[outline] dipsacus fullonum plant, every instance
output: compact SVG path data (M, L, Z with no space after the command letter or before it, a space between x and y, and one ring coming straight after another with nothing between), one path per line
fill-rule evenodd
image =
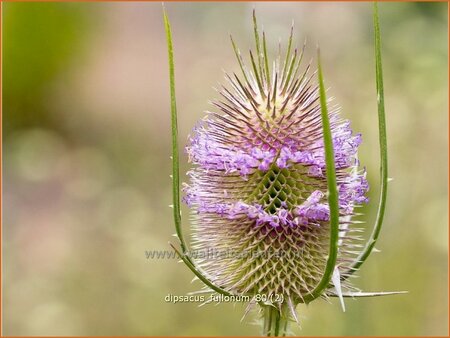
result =
M309 65L302 69L303 51L291 50L290 42L283 63L279 54L271 69L265 53L258 51L258 39L256 57L250 52L251 71L246 67L238 54L243 70L242 77L226 75L228 86L219 90L223 100L212 103L216 109L208 114L196 128L187 148L189 159L195 166L189 173L190 183L184 187L185 200L192 211L191 223L194 231L193 250L207 253L197 265L208 275L211 281L236 294L271 295L268 300L272 305L280 307L286 303L293 309L319 282L325 268L329 249L330 211L327 202L327 184L319 89ZM368 187L364 171L358 168L357 152L362 136L351 131L350 122L340 117L336 107L329 114L331 132L333 136L334 156L339 197L340 236L336 275L349 270L359 239L351 225L357 206L367 201L366 194ZM263 51L267 50L263 38Z
M319 297L339 296L344 308L343 297L378 295L387 293L361 293L349 284L347 278L361 265L372 249L378 235L383 215L387 180L383 180L382 193L379 215L372 238L365 248L362 242L360 223L356 218L360 204L369 202L366 195L369 188L365 171L360 166L357 155L362 136L353 132L349 121L340 116L338 107L325 98L320 60L316 72L311 62L304 63L305 44L299 49L293 47L293 27L283 54L280 45L276 59L269 60L265 33L260 34L253 12L255 47L246 62L232 38L232 44L241 72L240 76L234 73L225 75L227 83L218 90L222 99L212 102L213 108L196 127L186 147L189 160L194 166L188 173L189 181L183 185L183 199L190 208L193 233L192 249L199 258L195 262L189 253L180 229L178 165L172 46L169 23L165 15L171 70L172 108L174 147L174 196L175 220L181 247L180 257L206 285L206 290L234 296L247 296L251 304L260 304L264 314L263 333L267 335L285 334L288 320L297 320L296 307L299 303L308 303ZM382 152L382 176L387 179L385 144L384 108L379 100L380 136ZM377 58L377 92L382 95L381 62L378 47ZM375 19L376 41L379 47L378 23Z

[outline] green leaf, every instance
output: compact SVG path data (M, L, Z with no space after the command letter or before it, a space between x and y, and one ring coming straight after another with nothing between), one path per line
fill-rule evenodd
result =
M325 153L326 171L328 190L328 201L330 212L330 240L328 257L324 273L318 285L309 293L304 298L304 302L307 303L319 297L329 286L335 266L337 258L338 247L339 219L339 205L334 156L334 152L329 118L328 114L327 103L320 57L320 52L318 49L318 71L321 112Z
M382 226L385 212L387 192L388 182L388 166L386 125L384 99L383 75L382 71L381 42L377 3L375 1L373 16L374 31L375 53L376 77L377 102L378 110L379 143L380 147L380 194L377 214L374 227L370 237L365 247L355 261L351 266L349 271L341 278L344 279L359 269L369 256L371 253L378 239Z

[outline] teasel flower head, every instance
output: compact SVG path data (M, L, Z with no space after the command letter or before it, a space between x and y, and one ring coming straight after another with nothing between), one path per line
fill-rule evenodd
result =
M284 57L279 54L273 63L268 60L265 34L259 35L255 21L256 52L250 51L248 67L233 40L231 40L243 75L225 74L227 84L219 90L222 99L211 103L214 107L196 127L186 149L193 168L188 174L190 182L184 185L184 200L192 211L191 219L193 227L193 249L209 253L196 262L213 283L235 295L262 295L265 302L278 307L288 305L293 312L296 305L305 301L305 297L320 281L328 258L330 229L330 212L327 200L327 181L319 89L311 64L303 65L305 43L301 50L292 48L292 30ZM337 107L328 102L339 200L339 245L335 276L345 275L349 271L359 240L354 218L360 205L367 202L368 185L365 170L360 168L357 155L362 136L353 132L349 121L342 118Z
M197 125L186 149L193 168L188 174L190 182L184 185L184 201L190 206L193 229L193 249L200 252L201 256L193 257L184 238L181 223L177 114L172 36L169 20L164 10L164 19L168 51L171 106L172 143L173 217L179 248L170 244L183 262L204 285L205 289L199 292L214 292L226 296L245 296L236 300L250 300L249 307L257 303L263 311L263 335L272 336L286 335L289 319L297 320L296 307L299 303L308 303L320 297L339 297L344 310L343 297L370 297L403 294L408 291L374 292L362 292L348 284L348 278L360 268L374 250L383 224L388 186L388 156L380 32L377 3L375 1L373 15L380 166L380 190L376 219L371 233L363 247L359 236L357 208L368 201L366 195L368 188L365 170L360 168L357 155L362 135L353 133L347 120L340 117L338 108L327 101L319 50L317 61L317 85L310 64L305 67L302 63L305 44L300 52L291 50L293 28L282 62L280 46L278 56L270 68L264 31L261 44L255 15L253 11L256 52L249 51L251 67L247 67L233 40L232 44L243 75L226 75L228 85L219 90L223 99L212 102L215 108Z

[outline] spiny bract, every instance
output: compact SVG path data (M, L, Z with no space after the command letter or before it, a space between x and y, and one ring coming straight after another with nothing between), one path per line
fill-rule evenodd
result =
M244 77L225 75L230 87L219 90L223 100L212 102L217 111L210 112L196 128L187 148L189 159L195 166L189 173L190 183L184 186L184 200L192 209L194 249L205 253L197 263L213 283L237 295L262 295L275 305L289 304L292 310L319 282L324 271L329 248L329 210L327 202L327 183L318 85L314 83L309 64L302 70L301 63L305 49L292 51L292 29L283 65L279 52L270 73L264 32L261 45L255 21L256 54L250 53L251 70L247 68L239 51L232 43ZM339 197L340 225L339 254L336 274L345 274L355 253L358 237L351 218L355 213L355 207L367 201L366 194L368 187L364 170L358 169L357 151L362 136L353 134L349 122L339 117L338 110L335 106L329 113L333 141Z

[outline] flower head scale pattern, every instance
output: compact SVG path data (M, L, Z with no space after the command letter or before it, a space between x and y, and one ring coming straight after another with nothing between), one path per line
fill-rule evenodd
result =
M251 71L247 68L239 51L235 49L243 74L242 79L235 74L226 76L228 86L221 89L222 100L213 102L214 108L195 129L186 149L190 162L195 166L188 174L190 182L184 185L184 201L192 210L194 249L222 251L235 253L231 255L202 258L198 264L214 283L236 294L281 294L284 303L295 304L303 301L303 296L312 290L321 278L328 254L330 216L326 196L327 192L326 171L318 86L314 83L309 64L303 69L302 62L305 45L300 52L296 49L291 53L292 32L283 64L279 54L269 72L264 33L263 38L264 53L257 38L257 55L250 51ZM357 154L362 135L353 133L349 121L341 119L337 107L332 107L329 114L334 150L339 197L340 231L338 268L344 275L359 240L352 218L360 204L367 202L368 185L365 170L360 169Z

